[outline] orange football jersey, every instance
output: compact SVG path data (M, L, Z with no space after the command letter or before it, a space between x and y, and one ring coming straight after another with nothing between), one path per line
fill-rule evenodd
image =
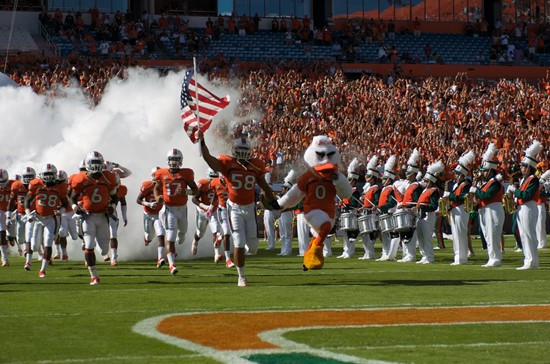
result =
M1 187L0 188L0 211L7 211L7 209L11 193L11 187L14 181L12 180L8 180L5 186Z
M336 195L336 189L332 181L327 179L322 179L312 172L308 170L298 179L298 188L302 191L306 193L303 204L305 214L313 210L321 210L327 213L331 218L335 218L336 207L334 202Z
M25 214L25 208L24 204L25 198L28 192L28 188L26 187L22 181L17 180L15 181L14 181L11 187L11 191L10 198L15 198L17 202L17 212L20 214Z
M143 200L147 202L155 202L154 193L155 184L152 180L148 180L143 182L140 189L140 193L143 197ZM154 209L150 208L151 207L144 206L144 211L149 214L158 214L159 212L162 208L162 204L158 204L158 207Z
M109 205L111 199L110 195L116 188L117 184L116 179L113 173L105 170L97 181L86 174L79 174L74 177L72 181L71 187L74 192L81 195L82 209L92 213L105 213Z
M202 179L197 182L197 186L199 190L198 200L202 203L208 205L213 205L214 211L218 205L218 201L216 193L209 180L207 179Z
M220 155L218 158L222 165L221 172L225 177L229 194L229 200L235 204L244 205L250 204L255 202L255 187L257 179L264 176L266 172L265 164L260 160L256 158L252 158L246 166L246 168L238 162L236 158L226 155Z
M194 182L194 174L193 170L186 168L179 169L176 173L172 174L168 168L165 168L155 171L155 179L162 187L164 203L169 206L181 206L186 205L188 198L186 192L187 187L189 182Z
M218 200L219 206L225 208L226 208L226 204L228 199L228 189L226 185L222 183L220 178L213 178L211 182L210 183L211 187L215 190Z
M45 217L54 215L56 209L62 205L61 199L67 197L67 184L56 184L52 186L46 186L42 179L36 178L29 183L29 192L35 199L35 207L38 215Z

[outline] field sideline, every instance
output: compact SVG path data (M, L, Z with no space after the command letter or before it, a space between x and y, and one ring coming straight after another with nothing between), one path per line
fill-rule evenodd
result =
M22 258L12 256L9 267L0 269L1 339L4 344L0 354L1 363L206 363L217 362L296 363L386 362L461 363L482 360L507 363L522 362L547 362L550 354L550 249L539 251L540 269L531 271L515 271L522 264L523 254L514 252L512 238L507 238L507 251L503 258L503 266L495 269L482 268L488 257L475 240L476 255L467 266L449 266L452 259L452 242L446 241L447 249L436 251L436 264L428 265L329 258L321 271L305 272L301 271L301 257L276 257L277 252L260 249L258 257L247 257L247 270L250 286L242 289L236 286L236 272L206 259L179 262L180 274L176 277L170 276L167 269L156 270L154 262L125 262L114 268L102 263L98 267L102 280L100 286L89 287L89 275L81 262L55 263L48 271L47 279L38 279L36 263L31 272L24 271ZM340 254L342 241L332 251ZM190 336L200 334L196 342L189 341Z

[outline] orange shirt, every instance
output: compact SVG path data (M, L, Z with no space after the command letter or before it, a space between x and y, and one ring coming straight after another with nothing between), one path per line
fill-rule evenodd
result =
M73 179L71 185L72 190L81 195L82 199L82 209L88 212L95 213L105 213L109 205L112 194L116 193L115 190L117 185L116 178L112 172L104 171L98 180L96 180L90 177L85 173L78 174Z
M9 179L5 186L1 187L0 188L0 211L7 211L8 204L10 197L11 191L11 187L14 181Z
M143 182L140 189L140 193L142 196L144 201L149 202L155 202L154 194L154 190L155 184L153 181L149 180ZM156 208L153 209L149 207L145 206L144 207L144 211L148 214L157 215L162 208L162 204L158 204Z
M14 181L11 187L11 191L10 198L15 198L17 202L17 212L20 214L25 214L24 200L28 192L28 188L26 187L22 181L16 181L18 180Z
M40 216L46 217L54 215L55 210L62 204L61 198L66 198L68 185L63 183L52 185L54 186L48 186L39 178L34 178L29 184L29 192L35 199L35 205L37 214Z
M216 192L208 179L202 179L197 182L197 186L199 190L198 198L200 202L207 205L211 205L216 209L218 205L218 201L217 197Z
M246 168L238 162L236 158L226 155L220 155L218 158L222 165L221 173L225 176L229 195L229 200L236 204L243 205L247 205L255 202L255 186L258 178L263 178L266 169L264 163L260 160L256 158L252 158L246 166Z
M327 179L322 179L312 172L308 170L298 179L298 188L302 191L306 193L303 203L304 209L304 213L306 214L313 210L321 210L327 213L331 218L335 218L336 207L334 202L336 195L336 189L332 181Z
M218 199L219 206L222 207L226 208L226 204L228 199L228 189L226 185L222 183L220 178L214 178L210 183L210 184L215 191Z
M119 199L120 200L121 198L125 198L127 194L128 190L126 186L121 184L120 184L117 190L117 196Z
M178 169L173 175L167 167L156 171L155 174L155 179L162 187L164 203L168 206L182 206L187 204L188 198L186 192L187 187L189 182L194 182L194 173L192 169L184 168Z

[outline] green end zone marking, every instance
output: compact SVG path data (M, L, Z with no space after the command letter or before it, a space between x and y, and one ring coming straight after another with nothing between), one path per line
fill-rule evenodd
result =
M245 358L256 363L261 364L293 364L297 363L304 364L335 364L350 363L338 360L329 358L329 359L316 356L305 353L290 353L288 354L259 354L248 356Z

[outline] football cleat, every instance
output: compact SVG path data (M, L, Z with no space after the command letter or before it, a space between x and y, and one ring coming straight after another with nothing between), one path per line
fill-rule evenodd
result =
M92 277L90 283L90 285L98 285L100 284L100 280L99 277Z
M164 264L165 266L165 259L161 258L157 260L157 268L161 268Z
M68 260L68 256L67 255L63 255L62 257L62 261L65 262L69 261Z
M238 282L238 286L240 287L244 287L248 286L247 278L245 277L239 277Z
M233 263L231 259L227 259L229 260L226 260L225 264L226 268L231 268L235 266L235 264Z
M53 258L55 260L61 259L60 258L60 254L56 254Z
M150 242L144 237L144 245L147 247L148 246Z
M176 266L175 265L171 265L170 268L170 272L174 277L178 272L178 270Z
M2 262L2 267L8 267L9 266L9 262L7 260Z
M217 263L224 257L220 254L216 255L214 258L214 262Z
M105 256L103 259L104 262L106 262L110 261L110 257L109 256Z
M27 271L30 271L31 269L31 264L26 262L24 265L24 269Z
M111 266L113 266L113 267L118 265L118 262L116 260L112 260L111 262Z
M39 278L45 278L46 276L46 272L42 270L38 273Z
M198 245L198 241L194 240L192 244L192 254L194 257L197 253Z

